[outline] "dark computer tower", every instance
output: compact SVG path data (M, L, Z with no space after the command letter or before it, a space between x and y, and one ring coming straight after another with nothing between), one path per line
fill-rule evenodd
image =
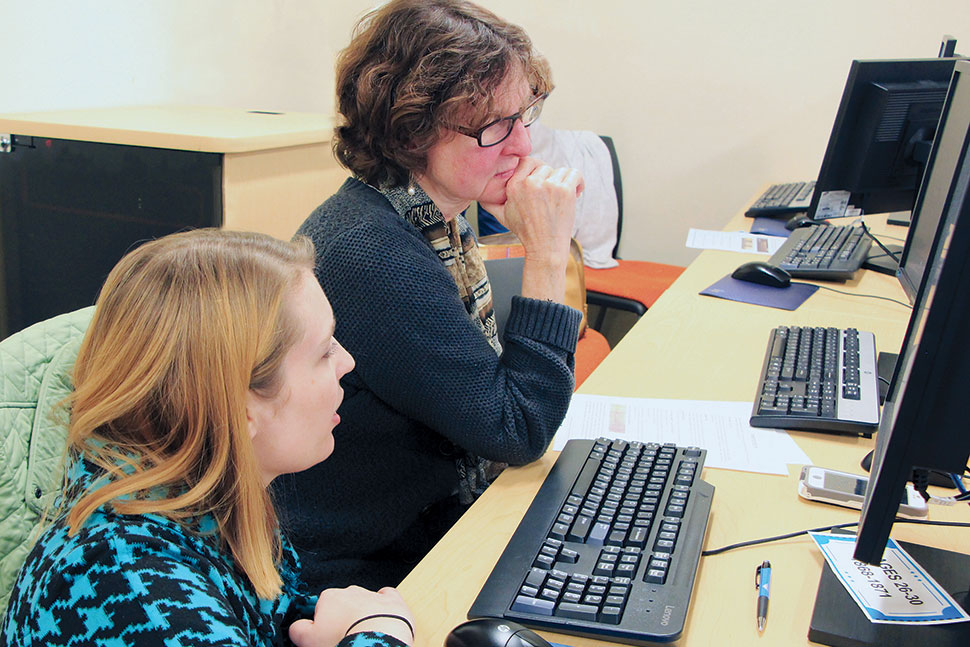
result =
M222 224L222 154L13 135L0 146L0 339L51 316L93 304L108 272L126 252L144 241L181 230Z

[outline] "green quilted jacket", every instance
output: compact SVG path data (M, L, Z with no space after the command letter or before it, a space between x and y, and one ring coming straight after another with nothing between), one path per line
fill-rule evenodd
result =
M70 374L83 336L95 308L90 307L43 321L0 341L0 615L5 611L14 581L38 533L38 525L44 512L56 496L61 484L67 425L67 412L57 406L71 391Z

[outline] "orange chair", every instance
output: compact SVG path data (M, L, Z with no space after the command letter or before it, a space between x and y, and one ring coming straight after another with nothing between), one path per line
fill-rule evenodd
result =
M617 231L617 242L612 255L620 263L617 267L606 269L585 268L585 284L587 295L587 304L600 307L596 322L590 325L600 331L608 309L616 309L631 312L640 317L680 275L686 268L679 266L643 261L618 259L617 255L621 231L623 213L622 184L618 158L613 140L608 136L601 136L609 151L612 160L614 183L618 208Z
M611 351L607 338L591 327L587 327L584 333L578 341L574 357L575 363L574 373L575 379L575 388L579 387L600 363Z

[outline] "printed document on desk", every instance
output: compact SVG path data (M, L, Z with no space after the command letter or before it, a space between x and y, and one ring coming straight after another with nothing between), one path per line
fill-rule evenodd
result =
M780 248L786 239L776 236L763 235L740 231L730 232L707 230L702 230L691 228L688 233L686 245L689 248L755 253L770 255Z
M788 475L788 464L811 464L810 459L787 433L779 430L752 428L749 423L751 404L747 402L731 402L653 399L574 394L567 414L553 441L554 449L561 450L569 439L606 437L645 442L674 443L680 446L697 446L707 450L706 467L783 475Z

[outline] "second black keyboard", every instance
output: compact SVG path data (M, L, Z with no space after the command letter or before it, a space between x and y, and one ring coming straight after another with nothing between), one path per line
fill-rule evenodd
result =
M467 617L504 617L532 627L638 645L676 640L682 633L710 513L714 488L699 478L707 452L700 448L604 439L568 441L471 608Z
M843 433L871 436L879 423L878 376L874 334L853 329L779 327L772 330L750 421L751 426Z
M797 212L805 212L809 207L813 196L815 181L805 181L771 185L752 205L744 214L749 217L768 216L778 216L783 215L792 216Z
M793 278L799 278L842 281L851 279L865 261L871 248L872 242L860 225L837 225L820 224L794 230L780 248L771 256L768 263L785 269Z

